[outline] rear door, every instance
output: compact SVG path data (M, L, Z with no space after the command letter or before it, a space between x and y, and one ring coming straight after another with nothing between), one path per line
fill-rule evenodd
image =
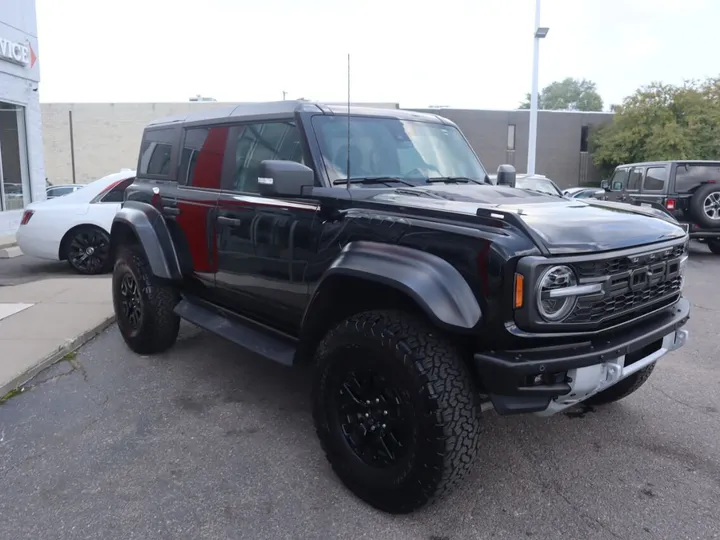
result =
M667 197L667 190L669 178L670 165L657 164L659 165L649 165L644 171L642 179L640 193L634 197L638 203L643 204L658 205L664 208Z
M257 187L259 166L263 160L274 159L304 162L300 133L293 120L236 125L230 130L228 152L231 159L226 162L223 179L223 190L219 199L217 221L218 268L216 276L218 291L222 290L228 308L291 333L298 328L309 293L304 277L308 262L316 250L315 218L318 205L311 201L261 197Z
M214 214L220 189L223 157L227 140L228 127L209 127L199 126L186 128L174 127L146 131L138 167L138 177L148 180L151 187L150 201L162 214L170 232L182 266L183 273L195 277L191 284L198 285L192 292L203 297L210 295L213 289L217 262L214 256Z

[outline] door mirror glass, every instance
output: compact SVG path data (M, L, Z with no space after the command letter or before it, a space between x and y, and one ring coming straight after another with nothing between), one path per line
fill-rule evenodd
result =
M265 160L260 163L258 178L258 190L260 194L265 196L292 197L299 197L314 186L314 173L312 169L300 163L294 161L276 160Z
M497 170L497 178L496 185L502 185L511 187L515 187L516 183L516 169L511 165L505 164L499 166Z
M609 180L602 180L600 186L604 191L609 191L610 185L610 184Z

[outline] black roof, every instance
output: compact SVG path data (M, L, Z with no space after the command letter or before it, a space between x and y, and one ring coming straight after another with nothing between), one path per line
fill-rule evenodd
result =
M720 165L720 160L668 160L666 161L657 161L641 162L625 164L618 165L616 168L625 167L643 166L660 165L666 165L675 163L688 164L697 164L695 165L709 164Z
M312 112L329 115L346 115L348 110L347 105L332 105L307 101L284 100L273 102L243 103L220 107L204 104L199 110L151 121L147 127L152 128L191 124L208 124L225 122L231 119L251 120L256 119L276 119L292 117L296 112ZM415 120L453 125L451 121L434 114L424 113L398 109L378 108L351 105L350 113L355 116L371 116L393 118L404 120Z

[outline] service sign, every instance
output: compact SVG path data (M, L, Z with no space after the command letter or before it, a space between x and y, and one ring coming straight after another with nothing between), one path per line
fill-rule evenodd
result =
M29 42L25 43L15 42L0 36L0 60L11 62L23 66L33 66L36 59L35 54L30 45Z

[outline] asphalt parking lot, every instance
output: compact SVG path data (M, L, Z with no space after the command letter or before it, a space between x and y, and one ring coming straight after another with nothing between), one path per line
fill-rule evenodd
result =
M648 384L625 401L596 410L579 410L549 418L484 416L484 434L474 472L461 489L437 505L410 516L392 517L369 508L344 489L325 462L314 434L309 408L309 371L288 369L248 356L229 343L187 325L178 344L165 355L148 358L129 353L114 326L80 350L78 354L41 373L26 391L0 406L0 529L7 538L327 539L340 538L449 540L470 539L720 539L720 383L718 325L720 258L710 255L705 246L695 245L689 262L686 293L694 304L687 347L662 360Z

